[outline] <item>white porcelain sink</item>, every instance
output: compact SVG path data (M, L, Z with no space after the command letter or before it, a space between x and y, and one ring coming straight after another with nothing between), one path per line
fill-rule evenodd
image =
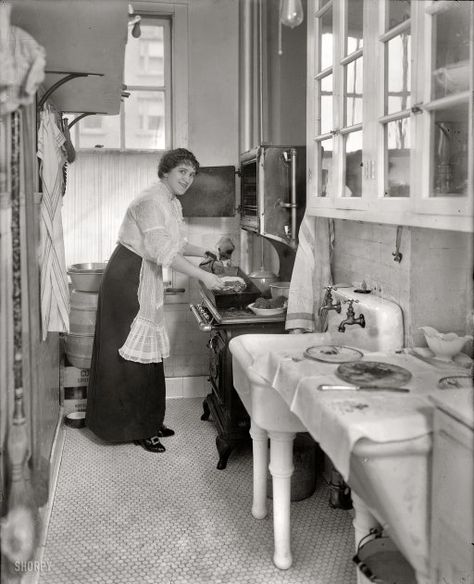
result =
M308 430L293 413L280 394L264 379L256 374L251 367L263 354L271 351L304 349L310 345L331 344L343 344L369 351L395 351L403 346L403 320L400 308L395 304L377 297L356 294L353 289L343 289L333 292L334 299L343 301L341 315L331 310L328 315L328 332L297 335L242 335L232 339L229 346L233 359L233 374L234 386L251 418L251 434L253 442L254 472L253 486L254 490L252 513L258 519L265 517L267 513L266 475L268 464L267 442L270 437L270 470L273 482L274 562L277 567L287 570L292 564L290 540L290 488L293 469L292 454L292 444L296 432ZM348 326L345 333L338 332L339 323L345 318L347 305L343 303L350 298L360 300L354 307L357 315L363 312L367 326L363 329L357 325Z

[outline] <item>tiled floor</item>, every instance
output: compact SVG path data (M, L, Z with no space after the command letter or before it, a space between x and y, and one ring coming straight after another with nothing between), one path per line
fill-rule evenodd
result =
M201 398L168 400L166 423L177 431L176 436L163 440L168 450L163 454L152 454L135 445L108 445L100 442L87 430L67 429L56 494L42 561L49 569L41 571L40 584L79 584L97 583L124 584L350 584L356 583L355 568L351 560L353 553L353 532L350 512L331 509L328 504L328 489L320 478L314 496L292 504L292 544L294 559L293 567L282 572L272 563L273 543L271 500L269 517L257 521L251 516L252 480L251 450L247 448L232 452L226 470L216 470L215 429L213 423L201 421Z

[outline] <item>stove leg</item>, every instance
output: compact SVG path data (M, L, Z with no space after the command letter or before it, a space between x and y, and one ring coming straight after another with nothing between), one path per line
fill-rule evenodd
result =
M271 442L270 453L270 471L272 476L273 494L274 551L273 561L279 569L289 569L292 564L292 557L290 543L290 514L291 492L291 478L294 469L293 462L293 443L296 433L271 431L269 434Z
M204 421L208 420L210 416L210 411L209 406L207 402L207 398L205 398L202 404L203 409L203 413L200 419Z
M268 459L268 435L266 431L260 428L252 419L250 433L252 438L253 460L253 497L252 514L255 519L262 519L266 517L268 512L267 507L267 481Z
M234 446L230 444L226 440L219 436L216 436L216 444L219 456L219 460L217 465L217 469L222 470L226 468L228 459L231 452Z

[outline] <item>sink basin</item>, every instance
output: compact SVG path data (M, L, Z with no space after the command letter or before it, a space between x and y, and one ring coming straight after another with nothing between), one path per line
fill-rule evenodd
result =
M234 386L250 416L253 445L254 469L253 484L254 494L252 512L257 519L267 515L266 476L269 467L273 484L274 564L281 569L288 569L292 563L290 535L290 483L293 470L292 443L296 432L312 431L290 410L291 406L273 386L253 370L252 365L268 352L288 350L294 352L312 345L331 344L343 344L369 352L384 352L391 353L403 347L403 318L399 306L387 300L369 295L359 296L351 288L333 292L334 300L341 300L343 309L340 315L331 310L328 315L328 332L296 335L241 335L233 339L229 346L233 359ZM351 458L349 482L354 494L356 545L375 524L389 525L389 533L417 571L420 583L424 581L427 552L427 502L431 441L429 435L416 440L381 443L362 440L355 445ZM355 314L364 313L366 327L348 326L345 333L337 332L338 325L345 317L345 301L349 298L357 298L359 303L354 304ZM270 464L268 464L268 438L270 438ZM404 506L403 512L398 511L400 506Z

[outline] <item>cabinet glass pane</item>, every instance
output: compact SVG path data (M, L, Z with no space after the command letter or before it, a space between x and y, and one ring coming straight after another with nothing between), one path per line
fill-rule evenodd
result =
M387 52L387 95L385 107L385 113L389 114L404 110L410 107L411 101L411 36L409 32L404 32L387 42L386 48Z
M469 42L470 2L452 2L452 8L433 17L434 50L435 52L433 78L434 85L433 92L435 98L466 90L469 88Z
M357 131L349 134L344 137L345 167L345 185L343 195L345 197L362 197L362 131Z
M363 0L348 0L347 7L347 34L345 50L345 55L349 55L363 46Z
M408 197L410 194L410 149L411 145L410 130L410 118L393 121L385 125L385 184L384 195L387 197Z
M410 18L411 0L389 0L388 5L387 21L386 30L390 30L402 22Z
M362 122L362 103L363 81L363 58L359 57L350 63L345 68L345 73L346 77L345 82L346 86L345 99L345 126L351 126Z
M433 177L432 192L433 196L467 196L468 190L468 103L447 109L435 111L432 119L433 142L434 146L432 159Z
M333 75L331 74L319 80L320 90L320 115L321 119L320 126L320 134L324 134L330 132L333 128Z
M333 16L332 7L330 7L324 15L320 19L320 31L321 29L319 51L320 49L320 71L332 66L334 62L333 32Z
M334 165L333 138L328 139L320 142L318 154L320 158L319 161L318 168L321 168L321 175L320 180L321 182L319 192L323 197L333 194L332 179L334 175Z

